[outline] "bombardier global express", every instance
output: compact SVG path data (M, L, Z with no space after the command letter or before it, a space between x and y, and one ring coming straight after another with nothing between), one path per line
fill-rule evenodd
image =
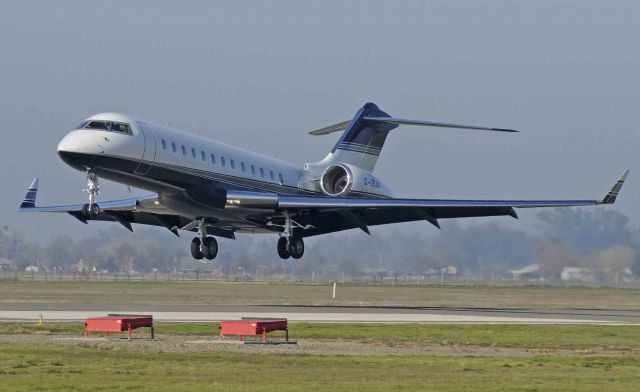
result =
M278 233L277 252L281 258L302 258L304 251L304 238L353 228L369 233L369 226L423 220L437 227L440 219L507 215L517 219L516 208L583 206L614 203L628 173L628 169L602 200L468 200L395 198L388 187L372 173L390 131L401 125L413 125L504 132L518 132L513 130L404 119L390 116L373 103L367 103L357 111L353 119L311 132L312 136L344 131L338 142L322 161L299 166L215 141L121 114L109 113L95 115L87 119L63 138L58 146L58 154L63 161L86 174L88 203L62 206L36 206L38 179L33 181L20 207L20 211L68 213L84 223L91 221L115 221L132 231L132 223L165 227L178 236L180 229L197 233L191 244L191 254L196 259L214 259L219 251L215 236L233 239L236 233ZM100 177L150 191L152 195L113 201L98 201Z

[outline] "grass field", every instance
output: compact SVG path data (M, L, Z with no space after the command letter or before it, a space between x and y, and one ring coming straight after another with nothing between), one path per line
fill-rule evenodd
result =
M640 383L639 326L559 326L405 325L293 324L291 335L300 340L313 339L318 341L340 339L363 345L365 352L370 342L416 346L434 343L443 347L437 355L365 355L347 352L339 354L309 354L294 348L272 352L270 347L215 348L206 352L184 348L174 350L155 347L156 342L128 342L120 340L98 344L93 341L68 345L57 343L46 335L80 334L82 326L59 323L39 328L29 325L2 325L0 331L0 391L45 391L156 390L311 391L390 391L635 391ZM212 324L183 325L163 323L156 328L165 341L187 334L212 336ZM560 347L578 349L607 347L609 351L586 355L579 352L537 352L517 351L498 356L492 353L501 347L541 348ZM485 350L471 355L457 352L452 348L458 345L487 346ZM12 336L28 337L32 334L38 341L12 340Z
M347 341L385 343L425 344L536 349L580 349L603 348L614 350L640 350L640 326L634 325L518 325L514 324L492 325L407 324L354 324L290 323L289 331L292 338L334 341ZM59 334L82 335L85 327L80 323L67 323L49 324L45 323L42 327L32 324L0 324L0 335L50 335ZM211 336L218 333L217 323L156 323L156 333L160 335L199 336ZM146 336L147 330L135 330L133 335ZM282 338L284 333L272 332L269 337Z
M245 391L555 391L636 391L640 383L640 325L456 325L430 324L330 324L290 323L290 336L300 343L296 346L250 346L214 343L217 325L213 323L156 323L157 341L148 340L144 329L135 331L136 339L81 339L82 323L45 324L42 328L31 324L0 324L0 391L129 391L133 390L164 391L200 390ZM249 283L180 282L4 282L0 283L0 305L15 303L139 304L255 304L465 307L563 309L638 309L640 290L548 287L444 288L338 285L337 298L332 301L330 285L269 285Z
M127 304L265 304L310 305L399 306L469 307L571 309L638 309L640 302L640 289L536 287L459 287L453 288L338 285L336 299L331 299L331 287L327 285L308 285L200 282L105 282L96 281L46 282L26 282L0 281L0 303L82 303L87 304L104 303Z
M108 351L77 347L69 348L9 344L0 348L0 391L51 390L97 391L104 390L199 390L279 391L323 390L340 391L387 391L391 390L450 391L474 390L491 391L634 391L640 382L640 359L636 357L606 358L572 358L545 356L530 358L496 358L420 356L394 357L377 356L349 357L344 356L246 355L235 353L157 353L122 351Z

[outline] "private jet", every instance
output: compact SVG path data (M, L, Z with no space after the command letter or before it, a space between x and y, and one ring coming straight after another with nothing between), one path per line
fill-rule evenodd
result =
M219 251L216 237L234 239L237 233L270 233L278 235L277 252L282 259L300 259L304 253L304 238L351 229L359 229L370 235L369 226L424 220L440 229L439 220L470 217L507 216L517 218L516 209L525 208L583 206L613 204L629 172L625 172L605 197L599 200L466 200L395 198L389 188L373 172L389 133L401 125L410 125L501 132L518 132L514 130L398 118L390 116L373 103L366 103L352 119L310 132L311 136L342 132L341 137L325 158L316 163L307 163L301 166L122 114L112 113L97 114L83 121L60 141L57 150L62 161L86 175L88 203L58 206L36 206L38 178L33 181L19 209L24 212L48 212L69 214L85 224L91 221L113 221L132 231L132 224L160 226L179 236L179 230L197 233L191 244L191 255L198 260L213 260ZM109 201L97 201L100 192L99 177L151 192L148 196Z

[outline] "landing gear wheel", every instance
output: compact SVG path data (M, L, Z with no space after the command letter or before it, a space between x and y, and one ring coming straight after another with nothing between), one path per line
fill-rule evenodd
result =
M83 207L83 212L86 218L93 218L97 217L100 213L101 212L100 208L97 204L93 203L95 204L84 204Z
M201 248L201 243L200 238L197 237L192 240L191 247L191 253L193 258L197 260L201 260L204 256L203 253L200 248Z
M284 259L288 259L291 255L288 250L287 247L287 239L284 237L280 237L277 243L277 251L280 258Z
M212 260L217 256L218 250L218 244L215 238L213 237L207 237L204 239L204 243L202 248L203 252L202 253L204 257L208 260Z
M298 238L294 237L290 239L289 248L288 250L291 256L295 259L299 259L303 256L304 252L304 242L302 238Z

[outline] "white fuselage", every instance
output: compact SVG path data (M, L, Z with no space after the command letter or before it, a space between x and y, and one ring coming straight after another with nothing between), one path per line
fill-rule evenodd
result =
M78 169L86 169L90 166L88 162L66 160L64 154L81 154L88 159L95 158L95 163L103 159L102 169L119 171L117 162L125 161L132 165L137 166L130 175L131 181L125 181L120 176L117 180L133 186L138 186L157 192L163 191L169 185L158 179L158 186L154 186L154 181L143 180L149 173L151 166L166 169L176 173L199 176L203 178L214 178L219 181L233 184L237 181L244 186L262 189L295 190L305 175L305 171L289 163L209 139L166 127L135 119L121 114L108 113L93 116L85 121L107 121L127 123L132 128L130 133L115 132L111 130L81 128L71 131L59 144L58 151L63 159Z
M89 118L63 138L58 147L58 153L65 162L79 170L95 170L102 177L159 193L175 192L198 186L198 181L213 181L222 189L243 189L276 192L286 194L322 194L319 184L319 178L324 168L317 165L304 169L284 161L225 144L217 141L116 113L103 113ZM378 186L359 187L354 193L381 196L390 196L390 191L371 174L367 175L376 180L367 182ZM126 128L116 129L116 124Z

